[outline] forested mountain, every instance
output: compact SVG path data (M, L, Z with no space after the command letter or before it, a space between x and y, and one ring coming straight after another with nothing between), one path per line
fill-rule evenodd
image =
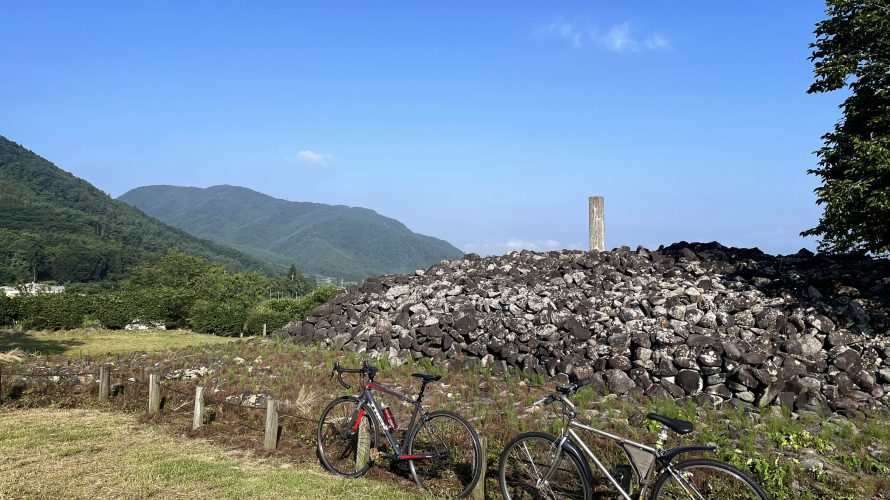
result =
M231 248L198 238L149 217L127 204L112 198L86 181L78 178L20 145L0 136L0 284L30 281L36 273L37 280L54 280L61 283L86 282L117 278L137 264L158 260L170 248L178 248L183 251L235 269L251 269L284 274L285 266L269 264Z
M120 199L165 222L197 236L230 245L261 258L284 264L295 262L300 271L359 281L368 276L408 272L427 267L444 259L460 258L464 253L442 240L414 233L399 221L381 215L370 209L305 202L293 202L274 198L247 188L223 185L204 188L165 186L149 186L137 188L123 195Z

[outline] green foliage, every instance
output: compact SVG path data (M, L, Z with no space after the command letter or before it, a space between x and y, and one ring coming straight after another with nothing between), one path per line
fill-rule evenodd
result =
M767 432L767 438L772 441L778 446L784 448L789 448L794 450L798 450L802 448L812 448L824 453L828 451L832 448L830 444L820 436L811 434L810 432L804 429L796 432L787 433L777 432Z
M791 496L790 479L794 474L793 467L778 458L770 458L761 456L749 458L742 457L740 453L729 458L730 464L744 471L750 472L759 483L765 489L775 498L786 498Z
M232 245L261 259L287 266L293 263L305 272L338 277L355 281L376 275L408 272L427 267L444 259L460 258L464 253L443 240L415 233L398 221L381 215L369 209L279 200L245 188L233 186L216 186L204 189L168 186L147 186L134 189L119 198L170 225L216 242Z
M194 331L201 333L210 333L222 336L236 336L243 332L248 312L244 305L236 301L220 302L213 302L199 298L191 307L188 320Z
M250 311L247 316L244 329L247 334L252 335L261 335L263 332L263 325L266 324L268 334L294 320L294 316L286 313L273 311L265 309L256 309Z
M890 467L869 455L860 456L852 454L840 454L830 456L831 461L844 465L846 467L855 471L862 471L868 473L885 475L890 474Z
M823 147L817 151L820 167L807 171L822 178L823 185L816 189L817 202L826 206L817 226L801 234L822 236L820 249L831 252L870 252L876 254L890 254L890 167L890 50L890 4L885 0L828 0L827 19L818 23L816 29L817 41L810 45L814 50L810 59L814 62L816 80L807 92L814 93L828 92L849 87L851 93L841 107L843 115L832 131L823 136Z
M18 319L18 305L16 301L8 297L4 294L0 294L0 326L8 326L13 324L16 319Z
M267 265L234 249L196 238L182 231L167 226L124 203L113 199L87 182L61 170L47 160L0 136L0 258L0 283L9 284L35 280L65 283L123 279L132 267L144 263L156 262L168 248L179 248L190 254L198 255L234 269L261 269L268 271L283 272L284 266Z
M305 318L311 311L331 298L338 293L340 289L333 285L325 285L318 288L312 292L298 299L297 300L296 312L300 320L301 319Z
M26 329L47 330L74 329L81 326L89 310L90 302L88 298L80 295L62 293L60 294L44 294L19 296L15 300L18 304L21 318Z
M150 321L149 317L156 314L146 314L147 311L155 311L154 307L151 303L151 298L148 294L135 292L116 292L99 295L93 297L91 314L92 318L96 320L103 326L110 329L121 329L135 320Z
M270 332L283 326L292 321L298 321L297 311L302 301L295 299L270 299L265 301L249 312L245 326L245 331L251 335L258 335L262 334L264 323L267 327L267 332Z

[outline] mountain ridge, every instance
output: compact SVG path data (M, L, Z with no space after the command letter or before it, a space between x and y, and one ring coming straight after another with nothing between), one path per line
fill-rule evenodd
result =
M158 259L168 248L175 248L236 269L251 269L277 273L285 271L282 266L264 263L235 249L197 238L180 229L169 226L118 200L86 181L64 170L31 150L0 135L0 242L0 282L15 282L34 279L64 282L87 282L119 278L133 266Z
M282 263L294 262L302 271L352 280L360 280L370 276L409 272L419 268L425 268L442 260L462 257L464 253L444 240L413 232L401 222L368 208L279 199L242 186L218 185L205 188L165 185L137 187L118 198L154 217L197 236L236 247L249 253Z

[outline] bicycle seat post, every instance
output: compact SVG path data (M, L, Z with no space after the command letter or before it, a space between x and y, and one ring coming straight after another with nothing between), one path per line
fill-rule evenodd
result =
M425 389L427 385L428 381L424 380L418 393L416 400L419 404L422 400L424 396Z
M658 428L657 441L656 439L655 449L659 451L663 449L664 444L668 437L668 433L666 428L660 423L656 422Z

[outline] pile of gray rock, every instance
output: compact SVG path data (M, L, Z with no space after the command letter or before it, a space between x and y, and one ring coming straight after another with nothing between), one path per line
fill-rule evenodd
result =
M727 401L748 407L782 404L796 410L857 411L890 407L890 262L884 259L822 256L804 250L789 256L770 256L756 249L727 248L717 243L679 243L656 250L622 248L607 252L518 252L483 259L473 253L460 260L444 261L414 275L370 278L359 287L351 287L313 311L302 323L291 323L274 334L301 343L322 342L335 348L393 361L425 357L450 368L479 364L503 370L511 368L552 377L592 377L598 387L620 395L636 389L653 395L690 396L712 403Z

